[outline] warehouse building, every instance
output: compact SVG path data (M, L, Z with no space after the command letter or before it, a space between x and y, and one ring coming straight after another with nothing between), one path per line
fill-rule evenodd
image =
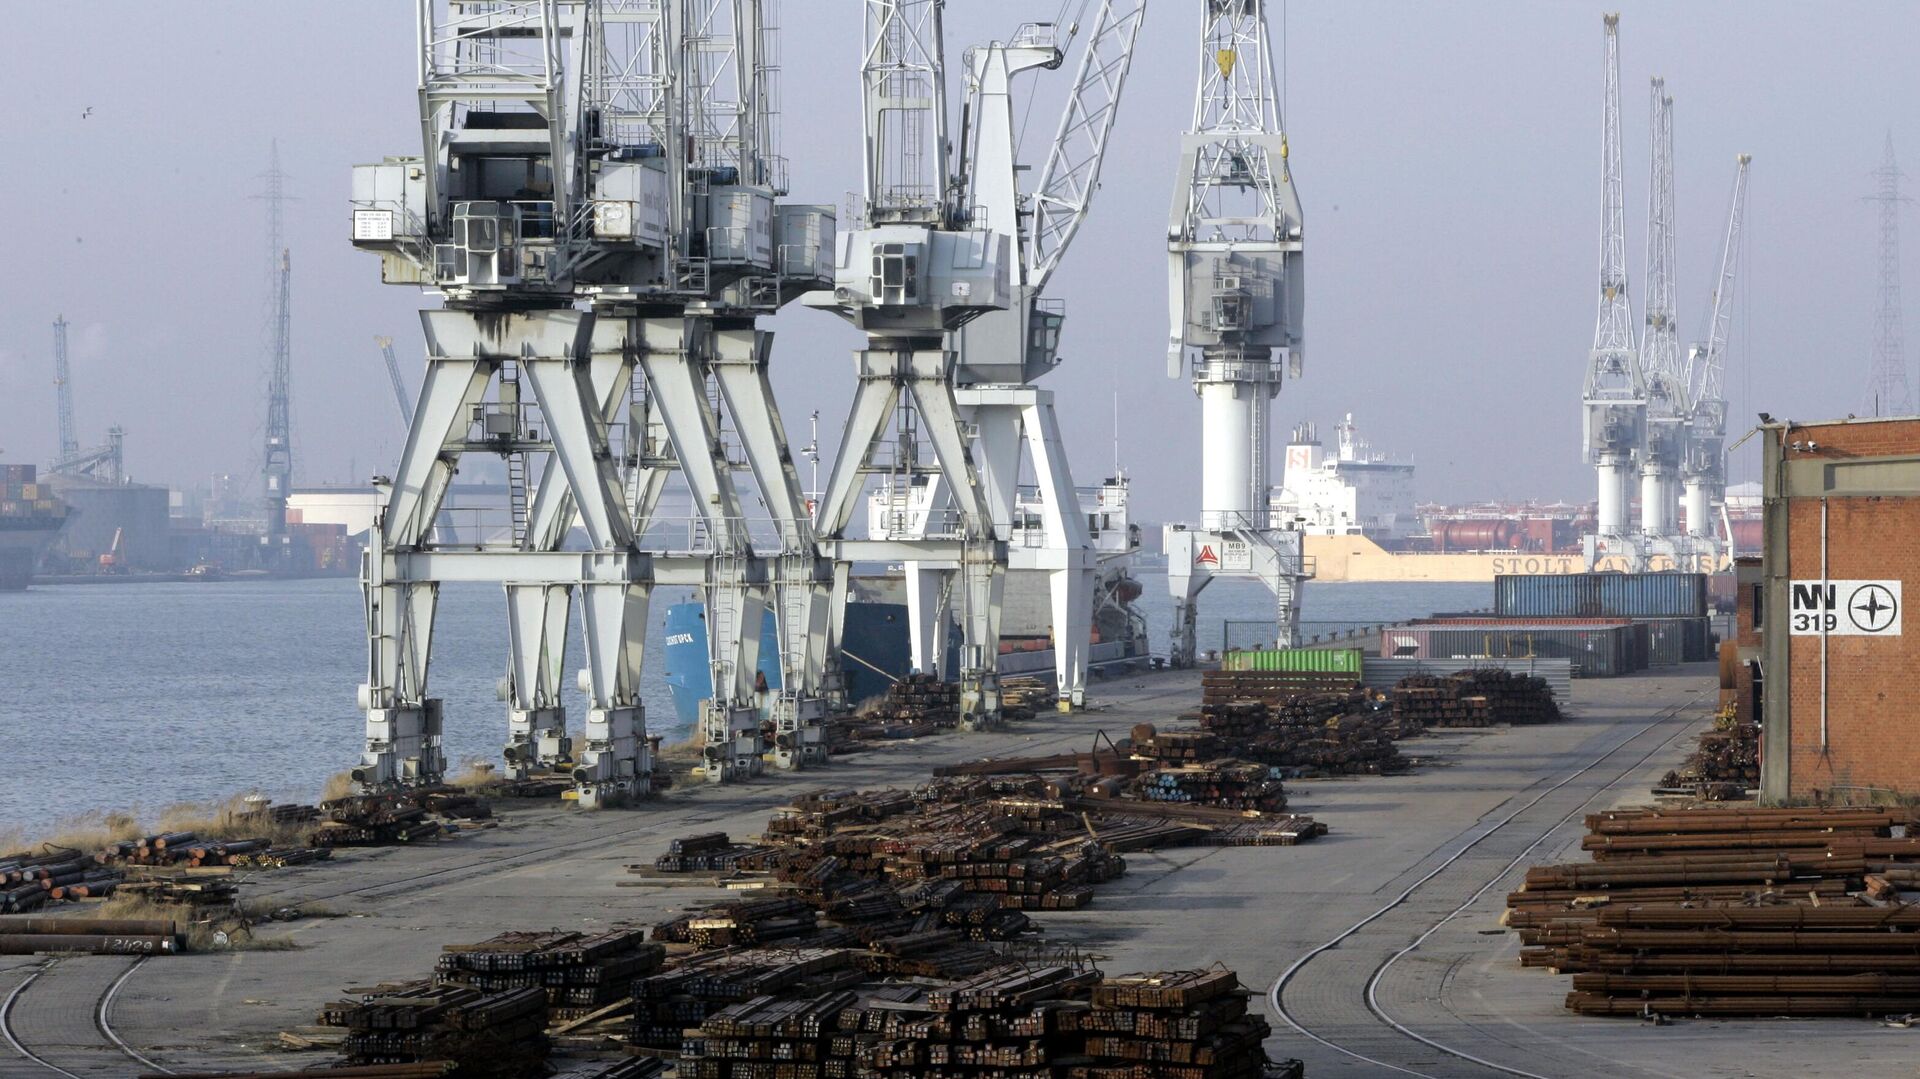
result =
M1762 428L1764 507L1763 586L1756 596L1760 667L1764 679L1762 797L1770 802L1811 799L1864 800L1889 794L1920 795L1920 626L1908 634L1903 585L1920 577L1920 417L1803 423L1767 421Z

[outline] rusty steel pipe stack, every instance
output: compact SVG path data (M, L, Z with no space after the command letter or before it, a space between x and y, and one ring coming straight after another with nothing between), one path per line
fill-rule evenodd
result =
M1902 1014L1920 1011L1920 906L1909 905L1901 887L1920 885L1920 839L1909 838L1917 823L1908 809L1730 807L1714 804L1686 809L1623 810L1591 815L1583 844L1595 863L1531 867L1520 890L1509 895L1505 924L1521 935L1523 964L1574 976L1566 1007L1581 1014L1627 1016L1833 1016Z

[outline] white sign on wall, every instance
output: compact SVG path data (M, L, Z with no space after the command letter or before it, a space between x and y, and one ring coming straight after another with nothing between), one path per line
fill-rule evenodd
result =
M1812 580L1790 581L1790 631L1791 635L1866 636L1899 636L1902 632L1902 582L1898 580Z

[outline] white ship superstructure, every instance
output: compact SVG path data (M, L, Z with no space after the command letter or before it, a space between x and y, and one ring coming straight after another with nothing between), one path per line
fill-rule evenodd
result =
M1350 412L1337 427L1337 443L1331 454L1318 438L1316 426L1310 420L1295 427L1286 454L1282 488L1271 498L1272 516L1277 521L1292 521L1307 535L1364 535L1379 539L1402 539L1424 532L1417 513L1414 492L1414 465L1374 451L1358 433Z

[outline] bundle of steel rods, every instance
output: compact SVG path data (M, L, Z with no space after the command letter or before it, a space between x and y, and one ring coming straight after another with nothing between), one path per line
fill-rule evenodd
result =
M1521 889L1509 895L1505 924L1521 934L1523 964L1574 976L1568 1008L1591 1015L1809 1016L1901 1014L1920 1011L1920 908L1902 902L1902 886L1920 886L1920 848L1903 834L1915 824L1910 810L1728 807L1716 805L1684 809L1617 810L1589 816L1582 846L1596 859L1591 863L1531 867Z
M571 1019L628 996L632 981L660 970L666 955L663 944L646 942L643 930L625 929L592 934L565 931L504 933L474 944L446 946L435 970L442 981L492 991L532 987L544 989L552 1019Z
M1561 715L1545 679L1497 668L1463 670L1447 676L1412 675L1398 683L1390 695L1394 718L1407 726L1436 727L1485 727L1501 724L1529 724L1556 721Z

